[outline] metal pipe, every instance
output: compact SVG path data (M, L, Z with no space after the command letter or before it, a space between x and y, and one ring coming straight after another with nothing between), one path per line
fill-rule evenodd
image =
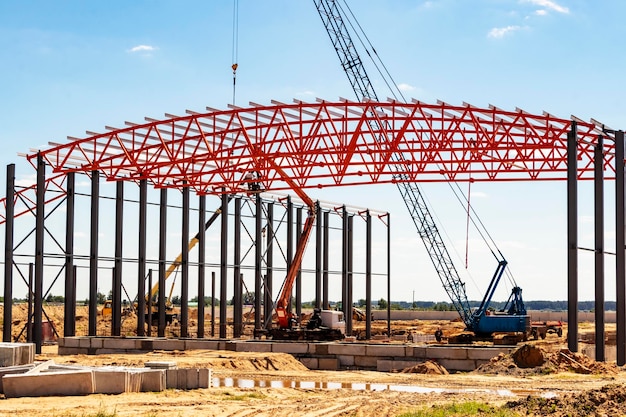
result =
M14 229L15 173L15 164L7 165L6 184L5 231L5 247L4 270L4 304L3 309L4 313L3 318L3 342L12 342L12 308L13 290L12 284L13 276L14 234Z

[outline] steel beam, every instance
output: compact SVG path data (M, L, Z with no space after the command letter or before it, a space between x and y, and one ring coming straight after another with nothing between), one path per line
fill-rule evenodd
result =
M242 225L241 220L241 196L234 199L234 237L233 260L233 286L234 292L233 301L233 334L234 338L239 338L243 332L243 314L242 291L241 257L241 229Z
M286 231L287 248L286 275L289 274L292 266L294 253L294 225L293 204L291 200L291 196L287 196L287 233ZM291 295L290 295L288 304L288 308L291 309Z
M365 337L367 340L371 339L371 309L372 305L371 298L372 274L372 220L369 208L366 212L366 263L365 267L366 293L366 306L365 310L366 318L366 326Z
M14 252L14 219L15 197L15 164L8 164L6 174L6 182L5 233L5 246L4 269L4 278L3 333L3 342L12 342L12 330L13 282L13 266L14 262L13 258Z
M146 301L146 296L147 292L145 287L146 271L147 245L147 179L142 179L139 183L139 208L138 231L138 267L137 286L138 290L137 303L137 336L145 336L146 319L145 321L147 308ZM148 317L149 327L151 324L151 313ZM151 282L148 290L151 291ZM151 305L151 296L148 301Z
M350 336L349 329L351 325L350 321L352 315L351 309L348 303L348 230L348 215L346 206L344 204L341 209L342 227L342 279L342 312L343 310L346 324L346 334Z
M152 321L153 313L153 302L152 297L150 291L150 296L146 306L147 316L146 314L147 320L147 331L146 335L151 337L153 320ZM153 285L153 270L149 268L148 275L148 288L151 289Z
M123 231L123 216L124 194L124 181L116 181L115 218L115 236L114 259L112 294L113 295L111 304L112 310L111 319L112 317L112 336L121 336L122 284L122 265Z
M36 353L40 355L43 341L42 328L43 300L44 254L44 238L45 230L44 226L45 212L45 170L46 166L42 157L37 157L37 181L36 185L37 189L36 202L35 242L35 261L34 284L34 304L33 337L36 348Z
M266 227L266 243L265 260L266 268L264 276L263 292L264 296L264 315L266 328L271 328L273 323L268 318L272 317L273 305L273 259L274 237L274 226L273 222L274 214L274 202L267 202Z
M204 301L205 297L205 277L206 272L205 268L206 256L206 230L205 226L206 220L206 195L199 195L199 202L198 231L200 231L198 234L198 315L197 338L204 338L205 316L205 305Z
M625 197L624 140L624 131L615 132L615 164L616 178L615 182L616 224L616 335L617 365L622 366L626 364L626 250L626 222Z
M597 144L595 149L594 170L594 201L595 235L595 329L596 361L605 361L605 297L604 274L604 190L603 137L598 135Z
M296 305L295 307L296 315L299 319L301 317L302 309L302 268L301 263L298 267L295 284L295 300ZM302 238L303 226L303 214L302 209L300 206L296 211L296 238L297 246L299 246Z
M227 338L227 268L228 246L228 209L229 197L225 192L222 196L221 225L221 246L220 269L220 331L219 338Z
M185 183L182 190L182 228L181 251L181 324L181 337L186 338L188 337L189 320L189 235L190 225L189 227L190 204L190 189Z
M322 262L323 274L322 278L323 282L323 294L322 309L330 309L329 300L329 212L325 211L323 214L323 247Z
M216 290L215 291L216 284L216 275L215 271L212 271L211 274L211 336L214 337L215 335L215 310Z
M160 189L159 222L159 235L158 286L158 299L157 303L158 307L158 326L157 333L158 337L165 337L166 317L166 290L165 286L166 280L167 232L167 189Z
M314 308L321 308L322 302L321 303L322 295L322 216L320 201L318 200L315 207L316 213L316 240L315 263L315 297Z
M387 335L391 338L391 242L391 222L390 213L387 213Z
M75 307L76 301L76 279L74 275L76 271L74 264L74 236L75 214L75 172L69 172L66 177L66 223L65 256L65 281L64 324L64 337L70 337L75 336L75 331L76 311Z
M91 207L90 230L90 252L89 275L89 313L88 336L97 336L97 323L98 315L97 304L98 282L98 247L99 240L98 236L99 232L99 171L91 171Z
M262 201L260 195L256 193L255 231L255 290L255 330L260 330L265 328L261 316L261 305L262 283L262 243Z
M577 125L575 121L571 122L571 130L568 134L567 141L567 206L568 244L568 349L572 352L578 352L578 223L577 168L578 163L577 156L578 152L577 143Z

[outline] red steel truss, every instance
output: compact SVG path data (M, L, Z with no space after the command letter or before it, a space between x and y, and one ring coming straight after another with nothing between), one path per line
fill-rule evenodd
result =
M313 103L296 101L292 104L274 102L270 105L251 104L248 108L233 107L227 110L207 109L206 113L187 112L185 116L168 115L165 120L149 120L143 124L127 123L127 127L68 141L26 156L34 165L39 154L55 173L100 171L109 180L131 180L148 179L157 187L190 187L200 194L245 192L260 183L261 189L274 191L348 185L394 182L398 180L397 172L403 172L402 179L411 182L470 181L566 180L567 134L572 128L572 121L547 114L535 115L522 110L506 111L492 106L481 108L466 104L456 106L440 102L429 104L421 102L329 102L320 100ZM599 135L608 136L597 123L576 120L579 158L578 178L593 179L593 149ZM613 142L605 140L605 167L607 179L613 177ZM391 155L403 154L401 168Z

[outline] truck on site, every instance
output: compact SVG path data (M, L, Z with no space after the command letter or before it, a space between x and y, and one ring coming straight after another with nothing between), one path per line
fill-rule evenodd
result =
M505 343L515 343L528 338L533 332L533 327L522 298L522 289L514 283L510 296L504 308L496 310L491 307L492 298L507 266L507 262L499 250L491 250L498 261L498 265L487 290L478 308L471 308L464 285L452 260L421 189L409 180L407 158L400 152L395 151L389 162L394 172L393 179L399 190L443 286L466 327L466 331L447 340L455 342L470 342L477 339ZM340 0L313 0L342 66L358 99L363 100L379 101L348 28L361 29L359 22L351 21L349 17L354 15L345 1L342 6ZM366 52L370 58L377 61L376 67L387 85L391 88L395 99L405 101L401 91L389 74L364 32L357 40L371 48ZM376 139L383 144L389 141L386 132L391 132L390 126L373 118L373 129L382 133ZM541 329L535 328L535 334L541 335L545 334ZM384 112L383 108L375 111Z

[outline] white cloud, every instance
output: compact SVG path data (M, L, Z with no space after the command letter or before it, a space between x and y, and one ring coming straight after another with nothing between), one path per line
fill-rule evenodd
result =
M137 52L151 52L156 50L159 49L155 47L150 45L139 45L132 47L128 52L134 53Z
M501 38L513 32L517 31L521 29L521 27L516 25L512 25L514 26L508 26L500 28L492 28L489 32L487 36L491 38Z
M397 86L399 90L405 92L414 91L416 88L408 84L404 83L401 83Z
M535 11L535 15L542 16L547 15L547 10L543 9L540 9Z
M20 187L29 187L35 184L36 184L36 179L37 179L35 174L31 174L33 175L28 175L19 179L15 179L15 186Z
M562 6L551 0L521 0L525 3L530 3L544 8L550 10L555 11L559 13L568 14L569 12L569 8Z

